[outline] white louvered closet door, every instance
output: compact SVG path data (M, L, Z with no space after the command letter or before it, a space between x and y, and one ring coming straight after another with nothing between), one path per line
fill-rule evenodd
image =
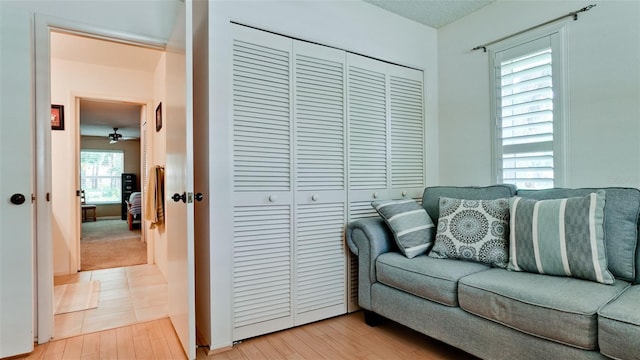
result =
M292 283L294 217L293 212L292 99L291 82L292 40L287 38L234 25L233 56L233 163L234 209L233 298L234 340L243 339L293 326L293 310Z
M296 206L295 259L295 324L298 325L346 313L346 251L343 234L346 217L346 146L345 91L345 52L326 47L294 41L294 104L295 150L295 202Z
M424 107L423 88L423 72L421 71L389 64L389 106L390 142L391 198L395 199L404 198L413 198L421 201L425 185L425 155Z
M415 197L424 185L424 137L422 73L327 47L298 41L238 25L233 28L233 196L234 200L233 339L239 340L338 315L357 308L357 259L347 256L343 228L348 221L376 215L370 204L372 200L406 196Z
M423 71L416 70L356 55L350 54L347 56L348 72L348 115L349 167L349 200L348 221L378 216L371 204L372 200L410 198L420 201L425 184L425 144L423 80ZM357 310L357 257L349 256L349 311Z
M349 222L362 218L377 216L376 212L371 206L371 201L381 199L387 199L389 195L388 182L389 171L388 166L389 153L388 144L388 98L387 63L352 54L347 54L347 91L348 105L347 109L348 123L348 164L349 174L348 197L349 201L348 216ZM358 282L358 261L356 256L349 252L348 263L348 311L354 311L359 309L357 296Z
M387 63L348 53L347 57L348 139L349 199L350 203L349 214L356 214L371 213L370 201L388 198L389 173L388 124L388 100Z

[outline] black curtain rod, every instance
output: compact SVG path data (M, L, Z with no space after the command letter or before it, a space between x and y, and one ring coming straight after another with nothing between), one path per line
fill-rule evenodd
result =
M471 49L471 51L480 50L478 49L483 49L483 52L487 53L487 46L494 44L529 31L535 29L539 28L567 17L572 17L574 21L578 21L578 14L584 12L591 10L597 4L593 4L582 8L576 11L571 12L567 14L553 19L543 23L526 29L510 35L501 38L482 45L477 46Z

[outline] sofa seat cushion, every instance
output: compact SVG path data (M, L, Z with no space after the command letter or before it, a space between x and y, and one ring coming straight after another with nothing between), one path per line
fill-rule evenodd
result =
M459 306L466 311L526 333L560 343L588 350L595 350L598 345L598 310L621 293L629 284L623 281L616 281L612 286L578 279L509 271L501 269L494 269L474 274L461 279L459 286Z
M379 256L376 261L376 277L379 282L429 300L448 306L458 306L458 281L465 276L490 268L483 264L455 260L431 258L426 255L421 255L410 259L397 252L389 252Z
M598 326L600 351L605 355L613 358L622 359L640 359L640 321L640 312L638 309L640 302L640 285L630 287L617 299L600 309L598 313Z

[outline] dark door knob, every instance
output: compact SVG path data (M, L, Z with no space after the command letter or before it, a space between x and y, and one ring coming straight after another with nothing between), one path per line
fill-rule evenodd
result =
M172 198L174 202L178 202L181 201L186 203L186 193L181 194L175 193L174 193L172 197Z
M26 199L24 195L22 194L13 194L10 199L11 204L20 205L24 203Z
M194 196L195 200L198 201L202 201L203 199L203 194L201 193L196 193Z

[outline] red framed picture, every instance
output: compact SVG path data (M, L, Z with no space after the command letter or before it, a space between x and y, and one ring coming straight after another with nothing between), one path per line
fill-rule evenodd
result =
M64 106L62 105L51 105L51 129L54 130L64 130Z

